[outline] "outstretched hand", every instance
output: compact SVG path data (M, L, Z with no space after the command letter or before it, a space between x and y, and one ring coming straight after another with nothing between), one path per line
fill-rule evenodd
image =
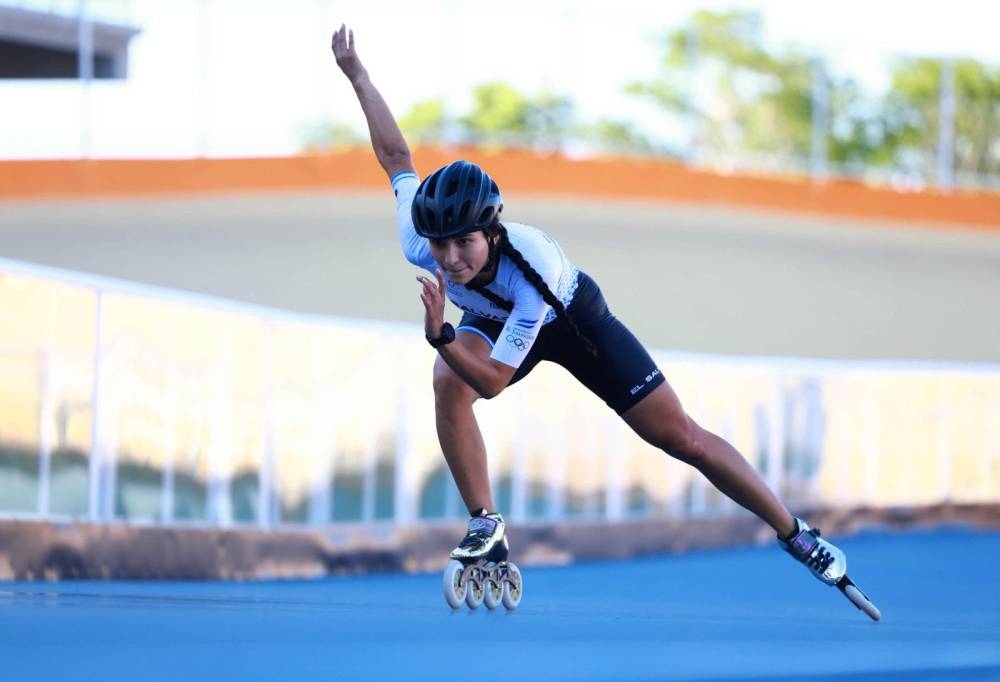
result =
M421 275L416 278L423 286L420 298L425 308L425 334L430 338L440 338L444 321L445 296L446 286L442 272L436 268L435 273L437 281L436 285L428 277Z
M340 28L333 33L331 45L337 64L351 82L366 72L355 49L353 30L348 30L344 23Z

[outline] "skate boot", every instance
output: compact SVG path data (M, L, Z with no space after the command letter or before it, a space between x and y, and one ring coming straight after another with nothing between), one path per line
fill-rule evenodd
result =
M470 519L466 535L455 549L450 553L450 557L464 563L468 563L492 554L503 553L502 559L506 560L506 552L496 549L501 545L506 545L505 538L505 523L500 513L487 513L484 508Z
M510 611L519 605L522 593L522 581L520 572L515 564L508 562L509 547L505 534L505 523L501 515L482 509L470 519L466 535L450 555L451 560L445 570L443 584L446 600L452 608L459 608L463 600L471 610L484 603L491 611L501 603Z
M827 541L821 538L819 529L813 529L800 519L796 518L796 529L791 537L783 539L779 537L778 542L783 549L807 567L817 579L831 586L836 585L847 573L846 557L842 551Z
M869 598L851 579L847 574L847 564L844 552L829 542L821 538L820 530L811 528L801 519L795 518L796 530L792 535L786 538L778 538L779 546L806 566L815 577L825 584L836 587L859 609L875 621L879 621L881 617L880 611Z

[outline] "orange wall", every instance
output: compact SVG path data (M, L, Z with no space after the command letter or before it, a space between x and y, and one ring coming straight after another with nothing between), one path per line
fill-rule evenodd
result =
M581 196L733 204L786 211L816 213L848 217L946 223L1000 230L1000 193L959 192L949 195L932 192L902 192L868 187L856 181L835 180L819 186L803 179L740 175L724 175L690 170L678 164L655 160L619 159L577 161L520 151L506 151L418 149L414 155L418 170L425 173L459 156L484 165L504 190ZM231 190L315 188L386 188L386 179L368 148L334 154L275 158L165 160L73 160L0 162L0 199L95 196L100 197L211 192Z

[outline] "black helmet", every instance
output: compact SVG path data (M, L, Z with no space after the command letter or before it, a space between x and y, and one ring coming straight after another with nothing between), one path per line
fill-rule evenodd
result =
M436 239L445 239L480 230L487 230L503 209L502 198L498 187L491 177L477 165L460 160L439 169L423 180L419 186L412 202L411 213L416 232L422 237Z

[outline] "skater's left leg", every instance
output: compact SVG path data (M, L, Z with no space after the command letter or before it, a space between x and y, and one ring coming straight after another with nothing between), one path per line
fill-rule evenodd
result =
M684 410L676 394L667 382L663 382L637 404L622 415L626 423L643 439L674 457L694 466L720 491L762 519L775 530L779 537L787 537L796 530L796 520L760 477L756 471L736 449L723 439L699 426Z

